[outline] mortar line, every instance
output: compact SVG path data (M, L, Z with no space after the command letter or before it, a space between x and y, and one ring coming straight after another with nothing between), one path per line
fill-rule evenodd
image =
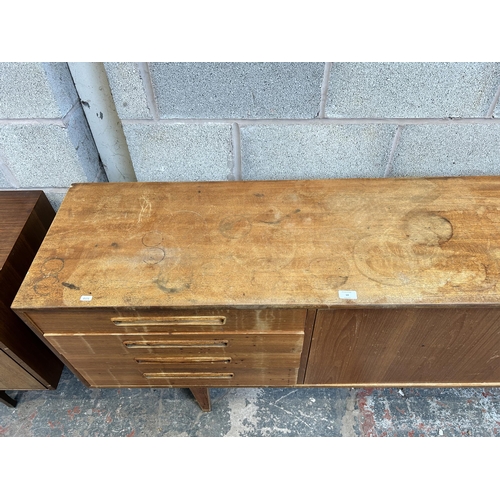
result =
M62 118L9 118L7 119L0 119L0 126L3 125L55 125L61 127L65 127L65 124Z
M0 156L0 171L3 175L6 180L10 183L12 187L18 189L20 186L20 184L16 177L9 167L7 165L5 161Z
M149 68L149 62L136 62L143 83L143 87L145 92L149 108L153 118L155 122L159 120L159 112L156 101Z
M325 65L323 78L321 90L320 107L318 118L325 118L325 111L328 91L330 76L331 72L332 64L331 62L326 62Z
M240 129L238 123L233 123L231 128L232 140L233 167L233 172L234 180L238 181L242 180L241 151L241 142Z
M491 119L493 116L493 114L500 98L500 84L499 86L494 97L486 116L486 118Z
M449 125L474 124L484 124L495 125L500 124L500 119L484 118L330 118L298 119L227 119L208 118L206 119L192 118L172 118L155 120L149 119L123 119L122 123L126 125L137 124L143 125L174 124L202 125L213 124L224 124L233 125L235 122L240 127L260 125L349 125L369 125L376 124L409 125Z
M393 161L397 147L399 143L401 135L402 130L402 126L398 126L393 140L392 145L387 164L384 174L384 177L389 177L389 174L391 174L393 166Z

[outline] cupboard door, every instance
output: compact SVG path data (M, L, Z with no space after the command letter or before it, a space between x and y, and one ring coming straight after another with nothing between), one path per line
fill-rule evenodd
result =
M316 385L360 385L383 386L415 385L456 386L500 384L500 308L486 308L464 308L358 309L320 310L317 315L306 372L305 384Z

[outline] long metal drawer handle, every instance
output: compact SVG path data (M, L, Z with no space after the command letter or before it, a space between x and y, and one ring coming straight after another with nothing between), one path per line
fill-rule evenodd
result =
M153 348L214 348L212 347L220 348L228 347L229 341L227 340L216 340L212 341L208 340L202 342L194 340L173 341L165 340L149 340L147 341L123 341L124 346L130 349Z
M198 379L202 378L213 379L230 379L235 375L232 373L218 373L202 372L198 373L192 372L183 372L165 373L161 373L144 373L143 376L148 379L161 378L166 378L173 379L171 378Z
M188 356L184 356L182 357L152 357L134 358L137 363L146 364L158 364L171 363L175 364L192 363L222 363L227 364L231 362L231 357L210 357Z
M125 317L111 318L111 321L117 326L125 327L128 326L176 326L180 325L187 326L220 326L225 324L226 320L226 316L173 316L169 317Z

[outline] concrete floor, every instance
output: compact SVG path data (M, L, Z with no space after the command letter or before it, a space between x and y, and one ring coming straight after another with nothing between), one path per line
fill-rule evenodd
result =
M500 388L476 389L334 389L330 388L300 389L211 389L212 413L203 413L187 389L88 389L65 367L58 389L51 391L6 392L19 401L15 409L0 404L0 436L286 436L500 436Z

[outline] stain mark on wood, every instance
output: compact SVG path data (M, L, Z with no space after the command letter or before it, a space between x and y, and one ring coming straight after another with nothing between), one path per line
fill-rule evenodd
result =
M74 290L80 290L80 287L77 286L71 283L64 282L60 283L65 287Z
M334 290L345 284L349 278L350 272L349 265L346 259L342 257L335 259L325 259L321 258L312 260L306 269L307 272L315 276L316 289Z
M225 218L220 222L219 226L219 230L222 235L228 238L233 239L239 239L244 237L250 232L252 227L252 223L244 216L239 215L237 216L230 216Z
M165 281L159 278L159 279L154 280L154 282L160 290L166 293L173 294L175 294L183 292L190 289L191 288L191 284L189 282L181 284L174 286L168 286L168 281Z
M297 209L292 212L288 213L289 214L282 215L280 211L272 207L271 209L262 214L258 215L255 219L255 222L259 222L267 224L276 225L291 217L292 215L300 212L300 209Z
M36 281L33 288L35 292L39 295L44 296L49 296L53 288L59 281L56 276L49 276L47 277L43 277Z
M165 252L162 248L154 247L150 247L148 248L147 248L144 254L143 261L147 264L154 265L160 263L165 257Z
M446 218L438 214L420 211L409 213L404 219L404 230L407 238L414 243L425 245L442 245L450 240L453 236L453 228L451 222Z
M453 226L447 218L435 213L418 210L414 210L407 213L401 220L399 227L380 235L373 235L359 239L355 245L353 257L357 268L366 277L383 285L398 286L408 285L415 280L420 272L443 263L447 258L441 247L453 238Z
M163 239L163 234L158 231L154 230L149 232L148 232L143 235L142 240L143 245L147 247L156 247L162 243Z
M64 260L60 258L48 258L44 263L41 268L43 273L48 276L53 275L57 275L64 267Z

